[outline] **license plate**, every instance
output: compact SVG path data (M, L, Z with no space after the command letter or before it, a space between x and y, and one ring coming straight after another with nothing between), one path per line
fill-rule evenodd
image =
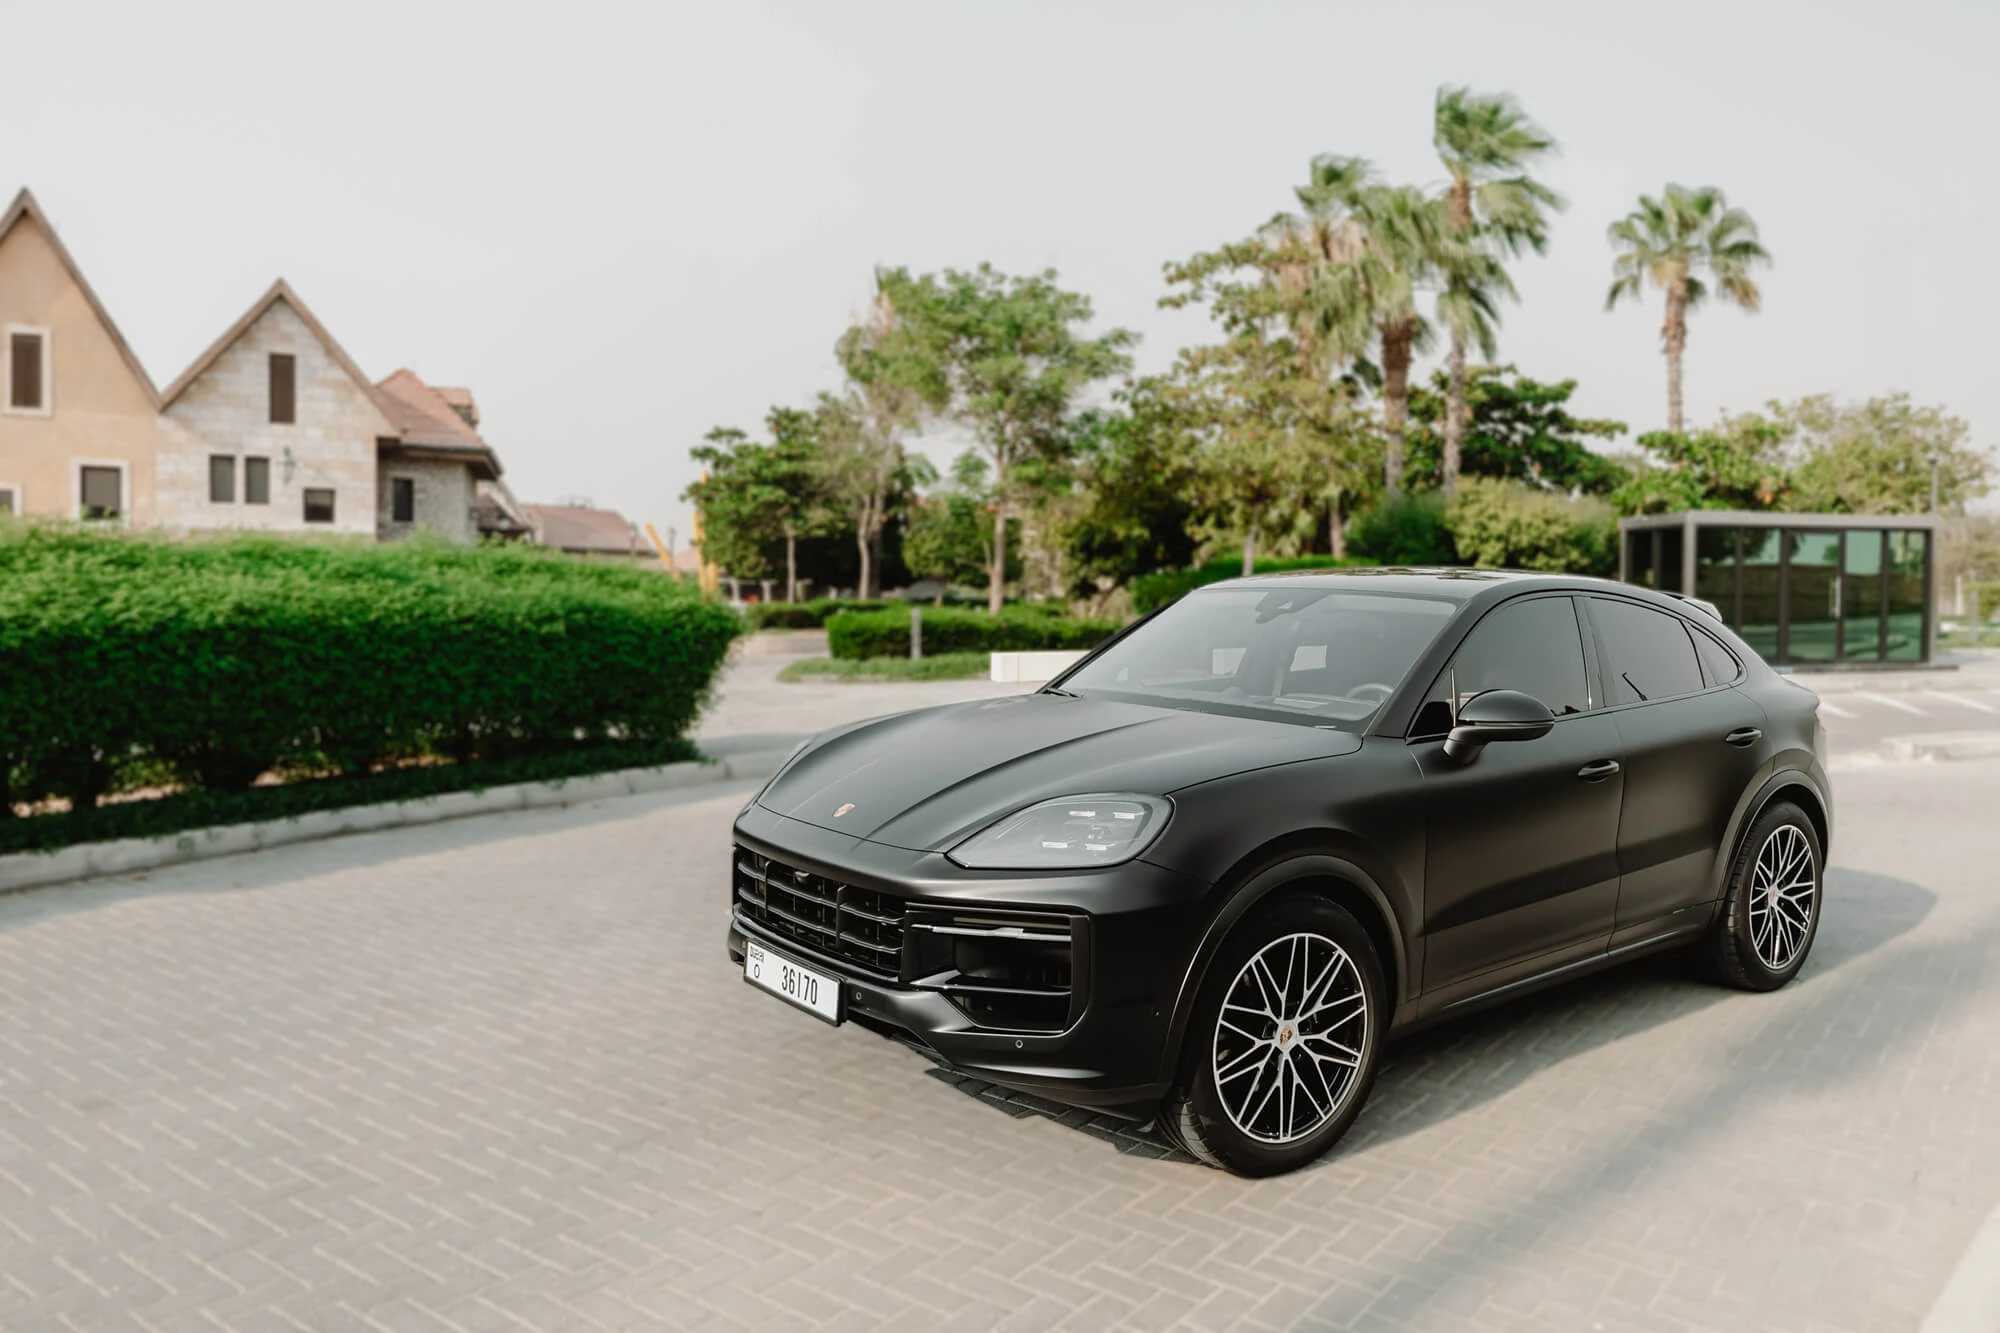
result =
M746 942L744 965L745 980L813 1013L827 1022L837 1025L842 1021L840 982L837 978L803 966L754 942Z

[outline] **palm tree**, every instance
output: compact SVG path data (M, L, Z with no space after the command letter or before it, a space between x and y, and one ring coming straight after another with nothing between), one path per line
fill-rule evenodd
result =
M1668 430L1683 431L1682 369L1687 330L1686 317L1710 296L1710 285L1697 275L1705 269L1721 298L1754 313L1761 307L1761 291L1749 275L1751 267L1772 262L1760 241L1755 221L1742 209L1729 206L1722 190L1712 186L1693 189L1669 183L1660 199L1641 195L1637 210L1610 225L1607 233L1614 250L1614 281L1605 300L1608 312L1625 296L1637 300L1647 279L1666 293L1666 310L1661 335L1668 366Z
M1404 466L1403 444L1408 412L1410 370L1415 354L1429 348L1432 328L1417 309L1416 290L1436 267L1441 237L1434 210L1416 188L1382 185L1365 159L1325 155L1313 159L1308 184L1295 189L1304 216L1281 215L1266 231L1305 249L1306 261L1293 272L1280 269L1280 281L1294 286L1303 294L1301 344L1318 350L1326 362L1314 369L1329 376L1337 362L1358 360L1372 344L1378 351L1388 445L1384 460L1384 485L1392 496L1400 491Z
M1556 150L1556 142L1534 123L1511 96L1477 94L1464 87L1440 86L1435 101L1434 144L1450 178L1444 199L1449 227L1460 244L1457 260L1446 267L1437 311L1451 338L1441 486L1448 496L1456 485L1466 424L1466 346L1478 342L1490 358L1497 295L1512 295L1500 261L1528 249L1540 254L1547 243L1548 214L1565 206L1561 196L1526 173L1535 160Z

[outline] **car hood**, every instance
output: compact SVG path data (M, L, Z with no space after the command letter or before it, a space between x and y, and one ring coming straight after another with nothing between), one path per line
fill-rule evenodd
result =
M840 732L808 749L775 778L757 800L775 813L842 833L911 850L944 850L1000 816L1038 801L1076 794L1116 792L1163 795L1188 785L1268 766L1351 753L1361 745L1358 736L1326 729L1053 694L1029 694L895 715Z

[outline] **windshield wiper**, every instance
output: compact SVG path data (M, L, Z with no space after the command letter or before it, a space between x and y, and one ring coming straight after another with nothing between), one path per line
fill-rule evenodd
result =
M1648 697L1632 680L1628 673L1620 671L1621 679L1637 694L1640 701L1647 701Z

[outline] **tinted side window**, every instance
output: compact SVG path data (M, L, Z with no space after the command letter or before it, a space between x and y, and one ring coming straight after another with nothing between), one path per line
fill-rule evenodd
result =
M1472 631L1433 691L1433 700L1447 702L1453 717L1467 698L1489 689L1508 689L1530 694L1559 716L1582 712L1589 706L1581 634L1570 598L1544 597L1505 605L1488 614ZM1427 703L1412 730L1418 735L1448 728L1450 718Z
M1738 680L1743 674L1741 664L1733 654L1713 636L1697 629L1692 634L1706 683L1710 685L1728 684Z
M1617 704L1660 699L1697 692L1705 686L1689 630L1677 616L1632 603L1592 598L1591 607L1608 659L1605 672L1608 703Z

